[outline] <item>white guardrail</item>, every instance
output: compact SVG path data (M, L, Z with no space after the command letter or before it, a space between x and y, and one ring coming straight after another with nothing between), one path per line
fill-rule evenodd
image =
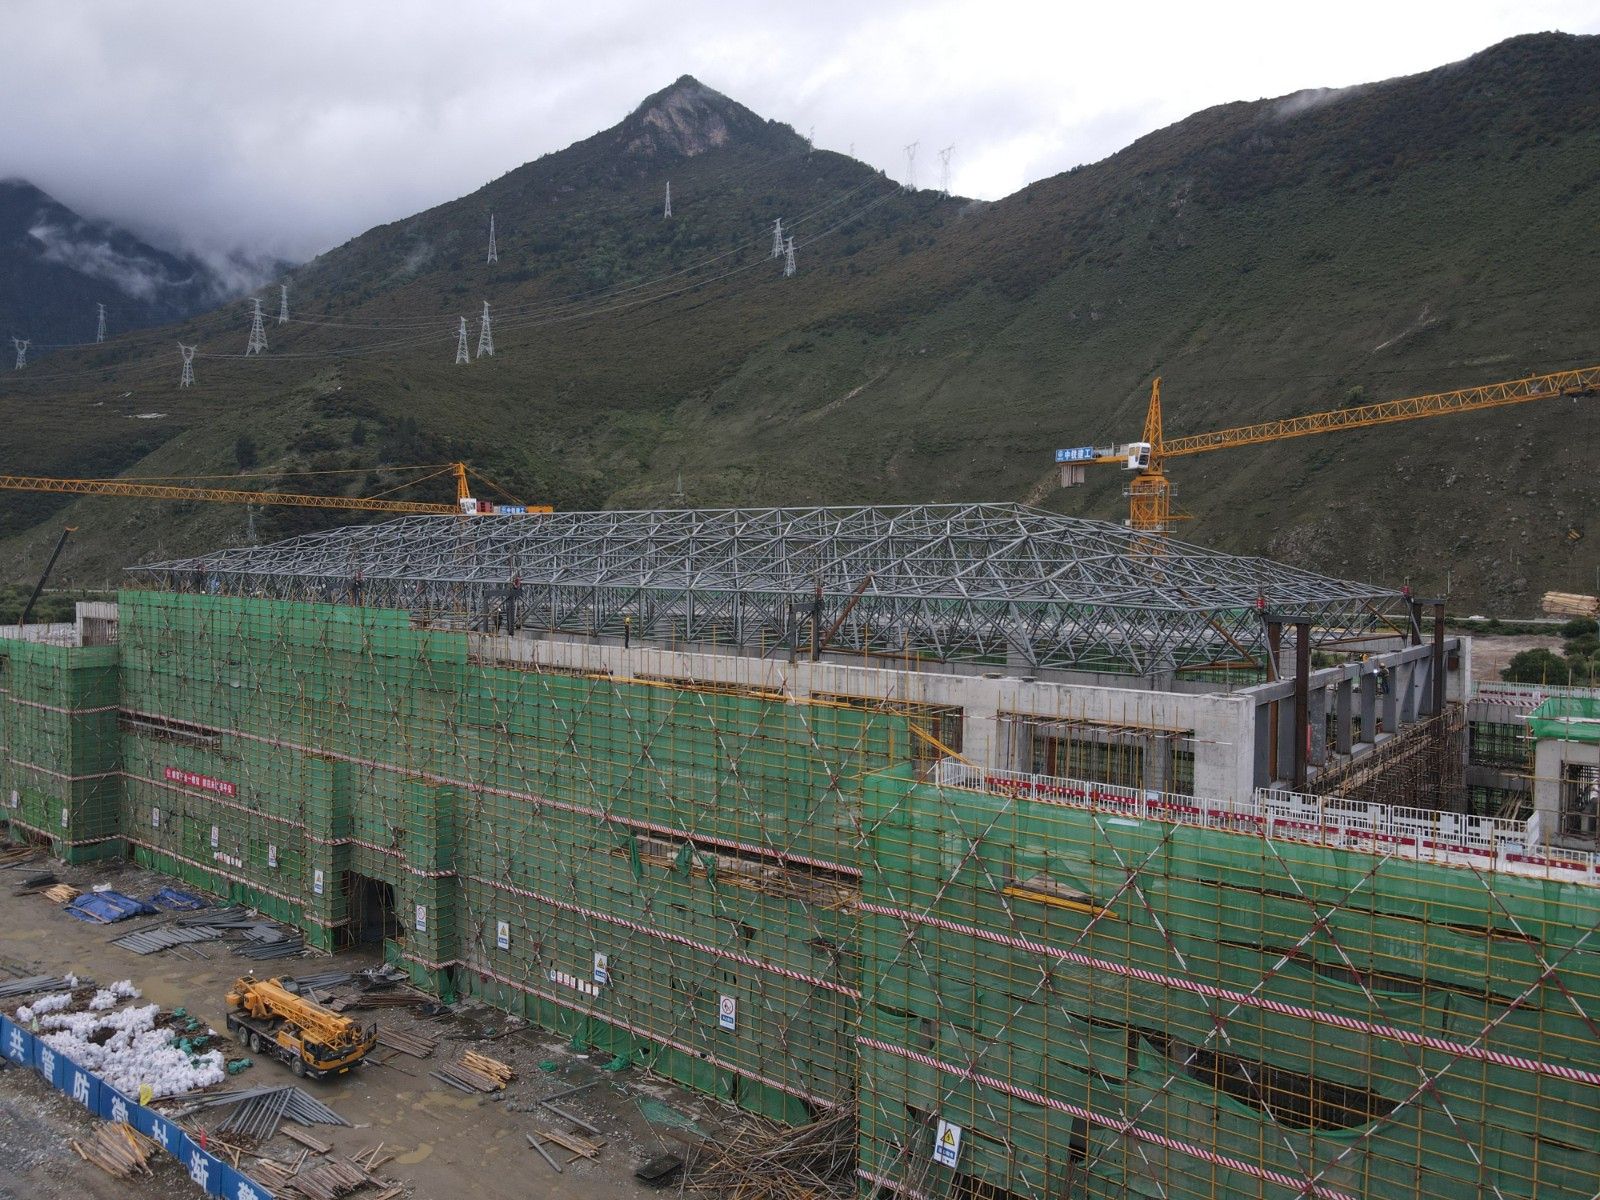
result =
M1533 709L1551 697L1600 698L1600 688L1546 684L1530 684L1490 681L1474 683L1472 699L1489 703L1498 703Z
M1218 829L1347 850L1389 855L1524 874L1600 883L1600 855L1545 846L1537 813L1525 822L1316 796L1275 789L1258 789L1243 802L1212 799L1052 776L984 769L946 758L936 765L935 783L1135 818Z

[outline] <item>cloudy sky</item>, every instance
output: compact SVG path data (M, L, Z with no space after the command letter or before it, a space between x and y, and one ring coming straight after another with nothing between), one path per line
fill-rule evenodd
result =
M812 0L808 3L599 0L429 0L3 0L8 47L0 77L0 176L24 176L88 215L115 218L163 242L216 250L237 247L304 259L370 227L464 193L516 166L614 123L646 95L687 72L755 109L903 178L905 142L920 141L919 182L937 183L939 147L953 144L953 191L988 198L1116 150L1136 137L1211 104L1370 81L1451 63L1513 34L1549 29L1600 33L1600 5L1593 0L1346 1L1335 5L983 0Z

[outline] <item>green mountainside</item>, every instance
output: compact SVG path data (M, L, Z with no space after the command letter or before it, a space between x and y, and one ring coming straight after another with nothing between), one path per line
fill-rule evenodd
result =
M5 470L40 474L182 476L250 471L252 485L373 494L405 483L390 467L464 457L516 496L565 508L1010 499L1116 521L1125 514L1120 471L1100 467L1082 490L1055 489L1052 448L1136 438L1152 375L1162 375L1169 435L1600 362L1600 38L1533 34L1423 75L1353 89L1218 106L993 204L904 191L863 164L820 149L687 77L651 97L617 127L512 171L466 197L368 232L291 273L291 323L268 323L269 354L244 358L248 319L236 305L150 335L135 334L0 380ZM1223 549L1276 556L1328 573L1450 591L1457 610L1532 611L1543 589L1592 590L1600 560L1594 468L1600 399L1562 400L1176 461L1177 501L1196 517L1181 536ZM10 493L0 503L0 580L29 579L63 519L80 527L59 568L66 580L101 585L127 562L242 541L247 514L232 507ZM318 511L268 510L254 520L263 540L331 523ZM460 316L475 350L483 301L493 305L495 356L454 364ZM796 238L797 274L786 279L771 252L774 219ZM178 340L200 343L196 387L179 391ZM495 215L500 261L484 262L489 214ZM409 494L449 498L439 478Z

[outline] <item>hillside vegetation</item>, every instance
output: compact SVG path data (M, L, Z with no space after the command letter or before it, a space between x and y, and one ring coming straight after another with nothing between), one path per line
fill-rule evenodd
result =
M0 381L6 470L73 475L254 473L259 483L375 493L404 483L394 466L465 457L514 495L570 507L1009 499L1120 521L1122 477L1109 467L1072 493L1053 487L1052 447L1135 438L1152 374L1162 375L1170 434L1598 362L1596 270L1600 260L1600 39L1538 34L1426 74L1339 92L1220 106L991 205L901 190L865 165L820 149L688 78L655 95L614 129L512 171L469 196L366 233L291 274L292 323L269 324L270 354L243 359L247 323L236 306L152 335L133 335ZM1593 466L1600 400L1560 401L1182 460L1173 467L1190 539L1337 574L1444 590L1461 610L1531 611L1543 589L1591 590L1600 560ZM28 579L62 519L81 525L60 568L64 580L99 586L127 562L243 540L242 510L8 493L0 509L0 578ZM457 319L467 317L473 346L483 300L494 306L496 355L455 366ZM261 538L316 527L322 515L272 510L255 519ZM774 218L795 236L799 272L787 280L770 254ZM200 342L196 387L179 392L175 339ZM483 262L489 213L495 214L500 261ZM442 479L414 491L443 499ZM669 179L675 215L660 215Z

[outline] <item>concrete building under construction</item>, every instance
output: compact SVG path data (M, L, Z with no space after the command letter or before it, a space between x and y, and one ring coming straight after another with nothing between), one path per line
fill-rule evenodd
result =
M1010 505L884 508L575 513L535 518L411 518L137 568L116 604L83 605L77 625L0 630L0 790L11 827L72 859L124 855L295 924L323 948L371 941L442 996L471 995L775 1119L854 1109L860 1190L913 1197L1586 1196L1600 1189L1600 848L1582 818L1594 713L1586 696L1477 695L1469 647L1412 596Z

